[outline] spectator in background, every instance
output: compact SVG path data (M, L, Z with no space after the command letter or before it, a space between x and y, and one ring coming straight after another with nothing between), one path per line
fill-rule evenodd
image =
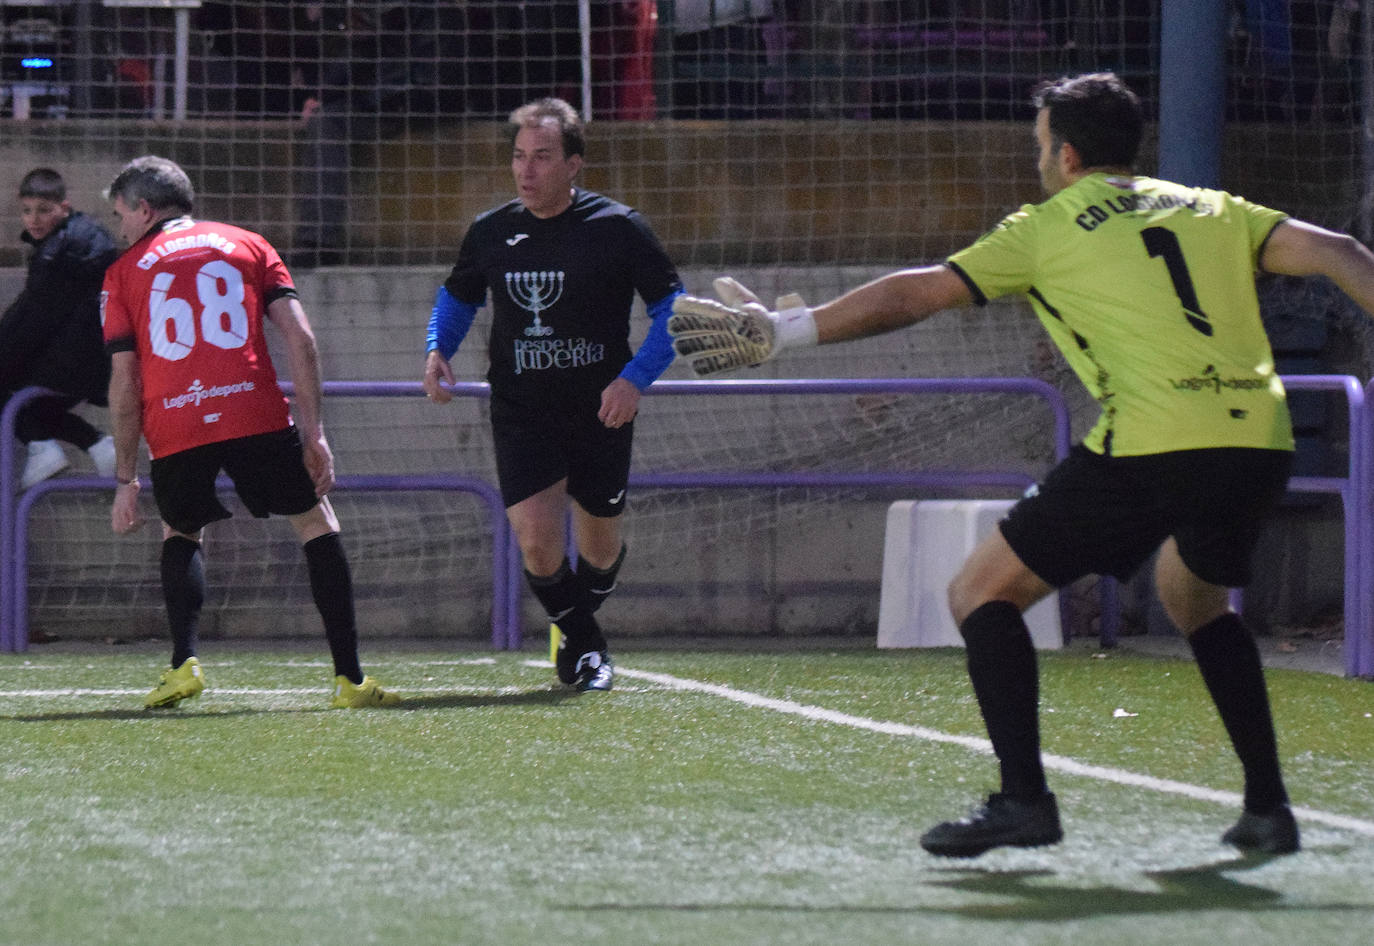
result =
M434 118L439 108L437 11L434 4L365 4L311 3L301 9L296 79L313 91L305 100L301 114L306 126L304 160L297 165L298 220L291 262L296 269L344 262L349 244L347 233L351 147L370 144ZM461 55L461 50L445 49L444 56Z
M1351 6L1342 0L1235 0L1235 37L1240 43L1241 62L1232 67L1237 74L1240 94L1235 109L1238 118L1274 121L1306 121L1316 118L1348 119L1352 96L1350 63L1341 54L1343 34L1348 35L1350 9L1358 10L1358 2Z
M18 439L29 447L19 486L23 490L69 467L59 439L88 452L99 475L114 475L113 440L71 410L83 401L105 406L109 375L109 359L104 353L99 314L100 287L105 270L118 254L111 236L88 216L72 209L63 177L55 170L39 167L24 175L17 194L24 228L21 239L32 246L25 286L0 319L0 408L21 388L37 384L62 394L37 398L19 411L15 429Z
M577 102L581 76L581 46L578 5L574 0L547 0L541 3L512 3L507 0L469 0L463 3L468 30L467 68L468 110L473 114L504 117L524 102L549 95Z
M674 67L672 115L678 118L759 118L763 103L761 68L766 56L762 26L773 14L773 0L680 0L675 3L671 37Z
M653 69L654 49L657 32L657 13L655 0L604 0L592 6L592 31L593 111L596 116L625 120L652 120L657 116Z
M360 11L350 15L349 5L310 3L303 8L302 48L310 53L299 58L296 76L312 92L305 98L301 115L305 125L303 161L298 162L297 175L298 213L296 234L290 262L294 269L341 263L347 242L346 226L349 189L350 146L355 138L353 79L368 51L367 37L372 26Z
M771 78L764 85L765 94L815 117L869 118L868 101L871 95L871 77L862 74L871 58L855 54L855 30L860 23L874 12L846 0L785 0L776 4L774 20L762 28L770 64L785 62L789 49L807 50L811 61L810 68L795 68L785 81Z
M195 12L193 24L202 36L205 59L203 82L205 89L204 109L211 112L231 111L240 116L257 117L296 114L300 104L295 102L292 75L296 58L301 51L297 48L298 20L304 16L302 5L233 0L229 2L205 2Z
M1360 36L1360 22L1361 0L1334 0L1326 33L1326 69L1330 74L1330 79L1323 87L1322 104L1325 117L1337 120L1352 120L1358 115L1361 64L1363 57L1356 51L1356 42Z

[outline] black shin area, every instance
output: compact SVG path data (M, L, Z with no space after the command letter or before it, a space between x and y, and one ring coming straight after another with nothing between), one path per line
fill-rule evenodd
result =
M1244 803L1246 810L1259 814L1267 814L1288 803L1288 797L1282 781L1274 728L1259 652L1252 635L1238 614L1228 612L1198 629L1188 639L1200 672L1241 763L1244 774Z
M577 571L585 594L582 603L589 613L595 613L615 589L618 574L625 559L627 548L623 543L616 559L607 569L599 569L579 555Z
M330 533L311 540L303 545L313 600L321 616L336 675L342 675L355 684L361 683L363 678L359 660L354 595L349 564L339 534Z
M525 569L525 576L532 592L540 603L551 622L560 623L579 603L579 583L576 575L572 570L569 562L565 557L553 575L539 576Z
M1002 792L1012 796L1031 797L1042 795L1047 789L1040 753L1038 721L1038 667L1032 639L1019 609L1008 601L993 601L981 605L965 618L959 629L965 641L969 676L1001 770Z
M176 534L164 540L160 558L160 578L173 646L172 668L179 667L189 658L197 654L199 621L205 597L205 581L201 544Z
M605 648L605 641L591 612L587 609L585 601L586 596L581 579L572 570L566 557L556 572L548 576L538 576L526 570L525 575L532 591L541 604L550 621L558 625L566 641L566 650L575 655Z

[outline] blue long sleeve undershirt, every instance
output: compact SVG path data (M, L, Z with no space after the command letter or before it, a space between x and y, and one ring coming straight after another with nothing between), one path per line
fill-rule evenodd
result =
M674 356L671 339L667 331L667 319L671 313L673 300L685 290L679 289L646 307L652 324L638 351L619 374L642 391L651 385L672 363ZM426 351L436 350L446 359L451 360L474 322L478 307L458 300L444 286L440 286L436 293L427 332Z
M436 350L447 360L451 360L474 322L478 306L459 301L442 284L437 291L427 331L426 352Z
M686 291L680 288L647 307L647 313L652 320L650 328L638 351L621 372L619 376L629 381L642 391L649 387L671 364L675 355L667 328L668 317L671 313L674 299Z

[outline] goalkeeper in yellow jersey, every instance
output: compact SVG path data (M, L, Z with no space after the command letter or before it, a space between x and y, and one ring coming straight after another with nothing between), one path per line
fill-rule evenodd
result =
M923 847L939 856L974 857L994 847L1051 845L1063 837L1056 802L1046 783L1039 746L1037 660L1022 613L1053 590L1092 572L1127 579L1158 550L1154 577L1165 612L1186 637L1244 770L1244 808L1221 841L1246 851L1279 854L1299 850L1299 833L1284 785L1259 654L1250 630L1228 604L1228 588L1247 584L1254 545L1289 478L1294 439L1284 392L1260 317L1254 274L1325 275L1367 311L1374 311L1374 255L1351 237L1312 226L1226 193L1135 175L1132 170L1145 122L1136 96L1112 73L1062 79L1037 89L1035 131L1045 201L1022 208L942 264L894 272L811 310L794 299L771 312L733 279L716 281L725 304L687 296L677 299L669 326L676 352L703 375L760 363L785 348L844 341L903 328L944 309L1022 293L1102 411L1095 427L971 554L948 589L949 604L966 645L968 672L1000 767L1001 788L962 819L938 824L921 837Z

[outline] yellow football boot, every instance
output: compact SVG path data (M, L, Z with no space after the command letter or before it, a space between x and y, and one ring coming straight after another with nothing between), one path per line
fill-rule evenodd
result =
M145 708L149 709L174 707L182 700L197 697L205 688L205 678L197 657L190 657L179 667L165 671L161 674L159 685L145 697Z
M370 676L365 676L361 683L355 685L344 676L336 676L330 708L336 709L396 706L401 700L399 695L385 690Z

